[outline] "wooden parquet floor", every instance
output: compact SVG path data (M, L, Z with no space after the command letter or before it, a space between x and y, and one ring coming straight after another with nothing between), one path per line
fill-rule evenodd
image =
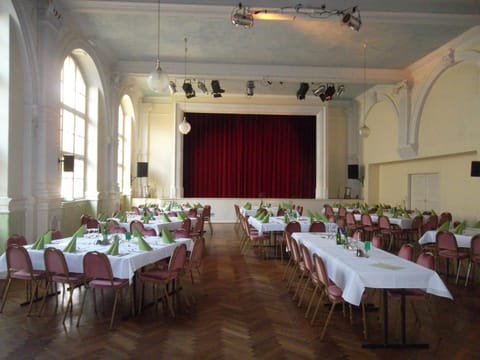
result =
M49 298L43 316L26 317L26 308L18 306L25 294L22 284L14 286L0 319L0 358L11 359L390 359L480 359L480 343L477 339L480 332L480 323L478 319L480 286L456 287L453 279L448 279L448 285L455 298L455 302L432 296L429 302L432 316L424 303L417 304L416 308L420 315L420 324L416 324L409 305L407 320L409 341L429 342L430 349L383 349L371 350L360 347L363 341L360 312L354 312L353 326L339 311L335 313L323 343L318 340L328 308L323 308L313 327L304 317L305 307L298 307L292 300L292 292L287 292L283 272L286 263L276 259L263 259L252 251L245 255L240 254L238 236L232 224L214 224L214 236L206 235L207 249L203 265L201 286L186 286L186 294L195 296L197 302L189 307L181 303L174 319L160 308L157 314L154 307L146 308L141 315L133 317L129 314L129 305L126 297L120 307L114 329L109 332L108 327L112 298L106 297L106 315L95 315L90 296L80 326L75 327L79 306L78 294L74 300L73 316L63 326L61 313L54 314L55 299ZM383 339L377 312L371 310L368 314L369 341L379 342ZM391 322L392 340L399 341L399 305L391 304ZM34 311L38 310L40 304L35 304Z

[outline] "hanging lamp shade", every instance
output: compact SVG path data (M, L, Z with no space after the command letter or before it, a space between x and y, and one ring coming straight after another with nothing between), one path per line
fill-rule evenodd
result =
M187 122L185 117L184 117L182 122L179 124L178 128L181 134L185 135L189 133L191 129L191 125Z
M361 128L360 126L359 133L359 135L365 138L369 136L370 132L370 130L368 126L364 124Z
M168 76L161 68L159 58L157 58L155 70L150 73L147 79L148 86L154 91L159 93L168 91L171 92Z

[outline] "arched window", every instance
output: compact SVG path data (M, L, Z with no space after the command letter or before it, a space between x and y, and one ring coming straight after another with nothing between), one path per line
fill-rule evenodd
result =
M131 189L130 171L131 163L131 130L133 118L133 108L132 103L129 97L125 95L122 100L118 110L118 131L117 178L120 192L126 195L130 195Z
M86 185L85 176L87 145L87 128L88 124L87 111L87 88L82 74L76 62L71 56L67 56L65 60L61 73L61 85L60 94L61 98L60 111L60 144L61 152L65 155L74 155L74 166L73 171L62 171L61 195L64 199L71 200L84 198Z

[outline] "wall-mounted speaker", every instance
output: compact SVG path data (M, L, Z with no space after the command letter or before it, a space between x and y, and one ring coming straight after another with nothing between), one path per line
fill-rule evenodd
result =
M66 172L73 172L74 170L74 156L72 155L63 155L63 171Z
M137 177L140 178L148 177L148 162L137 162Z
M474 177L480 177L480 161L472 161L471 164L471 176Z
M357 164L349 164L347 170L348 175L348 179L359 179L359 165Z

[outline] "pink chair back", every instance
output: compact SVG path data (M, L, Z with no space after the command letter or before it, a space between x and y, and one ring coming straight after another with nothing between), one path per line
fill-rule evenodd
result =
M133 229L135 228L143 234L141 235L148 236L156 236L156 231L152 228L150 228L146 229L141 221L135 220L130 223L130 231L133 235Z
M181 227L181 229L186 230L184 231L190 232L191 228L191 219L187 217L185 220L183 220Z
M15 244L13 244L6 248L7 269L9 273L19 271L23 271L27 273L32 274L33 270L32 263L29 255L26 249L22 246Z
M303 244L300 245L300 250L302 254L303 262L304 260L305 267L310 273L314 273L315 271L315 269L313 265L311 255L309 249Z
M140 211L138 207L134 206L133 205L132 210L135 215L139 215L140 213Z
M51 247L49 247L44 250L44 261L46 270L49 274L53 274L64 275L68 276L69 272L63 252L61 250Z
M328 217L335 216L335 214L332 207L328 204L325 204L324 207L324 214Z
M354 214L351 212L347 212L345 215L345 221L347 226L351 227L356 225L356 220L355 222Z
M361 215L361 221L362 225L369 226L373 226L373 222L371 218L370 214L365 214L365 213Z
M390 229L391 225L390 224L389 218L386 215L382 215L378 217L378 225L380 229Z
M193 228L193 232L196 233L202 233L204 229L204 222L202 218L198 216L195 224Z
M85 277L90 280L96 279L109 280L113 282L113 275L111 265L109 260L106 254L96 251L86 253L83 259L83 265Z
M417 264L418 264L432 270L436 269L435 268L435 257L432 253L428 252L423 252L418 256L417 260Z
M341 217L345 217L347 212L346 208L342 206L340 208L339 206L338 212L338 216Z
M311 223L309 228L309 232L326 232L326 228L324 223L320 221L315 221Z
M184 244L179 244L175 249L170 259L168 270L170 274L171 272L178 273L182 271L184 267L186 256L186 245Z
M409 244L403 244L400 249L398 253L398 256L410 261L412 261L413 257L413 247Z
M439 218L437 227L438 227L447 222L452 222L452 216L450 212L442 212Z
M297 211L300 216L304 215L303 214L303 206L297 205Z
M286 233L291 234L295 232L300 232L301 230L301 226L299 222L297 221L291 221L285 226L285 230L284 230Z
M372 245L376 248L383 249L382 238L380 236L376 235L375 234L372 238Z
M277 212L277 216L284 216L286 211L286 209L284 208L279 207Z
M321 283L327 287L332 284L331 283L330 279L328 277L326 268L323 260L319 255L315 253L313 256L314 266L315 266L315 270Z
M480 234L477 234L472 237L471 242L470 252L472 256L479 256L480 254Z
M298 243L295 240L295 239L290 238L288 234L287 236L290 240L290 249L292 253L293 258L296 263L299 263L302 259L301 253L299 249Z
M205 245L205 241L204 238L200 238L195 241L192 250L190 254L189 263L190 267L195 267L199 265L203 256L204 249Z
M7 239L6 243L6 247L10 246L14 244L21 246L23 246L27 245L27 242L24 236L22 235L17 234L13 234Z
M89 217L86 222L86 228L100 229L100 224L98 220L92 217Z
M206 220L210 218L211 214L211 206L209 205L204 205L202 213L202 217Z
M177 216L177 212L175 211L170 211L166 214L170 217L175 217Z
M354 232L352 237L356 240L361 240L362 236L362 231L358 230Z
M440 252L442 250L457 251L458 247L456 239L453 233L452 233L448 231L439 231L436 235L436 240L437 248Z

